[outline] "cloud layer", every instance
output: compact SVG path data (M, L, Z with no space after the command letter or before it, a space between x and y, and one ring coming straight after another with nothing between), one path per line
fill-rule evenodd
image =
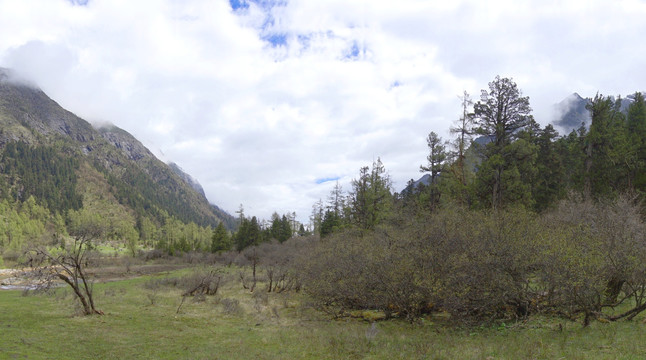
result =
M410 179L419 177L418 169L426 157L425 137L431 130L448 137L448 129L460 112L459 97L465 89L475 98L496 75L513 77L530 101L540 124L550 122L550 107L575 91L585 96L626 94L646 89L644 68L646 25L646 3L638 0L603 1L440 1L418 0L386 1L236 0L136 1L114 0L37 0L27 1L0 0L0 61L0 66L10 67L28 77L63 106L90 121L110 121L132 133L162 159L174 161L199 180L210 200L232 213L243 203L247 213L268 219L274 210L280 213L296 211L301 221L307 221L313 202L326 197L336 178L346 190L360 168L381 157L398 190Z

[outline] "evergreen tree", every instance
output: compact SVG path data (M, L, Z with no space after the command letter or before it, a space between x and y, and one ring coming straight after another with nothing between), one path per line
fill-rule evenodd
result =
M325 214L323 221L321 225L321 239L329 235L338 230L341 225L341 220L339 216L329 209Z
M527 126L531 121L529 98L523 96L515 83L510 79L497 76L494 81L489 83L489 91L482 89L481 100L474 105L474 114L477 126L476 133L485 136L488 141L483 152L483 159L477 174L477 189L483 202L494 208L500 207L506 202L511 202L521 199L528 199L527 193L529 189L521 183L520 171L518 167L521 161L526 161L531 155L531 144L524 143L512 144L517 137L517 132Z
M627 146L623 115L619 110L619 102L613 102L612 98L597 94L587 107L591 114L591 122L590 129L586 137L586 144L584 170L584 194L587 199L615 195L615 190L622 187L622 180L626 181L628 176L627 171L620 166L626 162L623 157L626 153Z
M262 241L262 231L258 222L257 218L254 216L250 219L242 217L241 223L235 235L235 242L237 251L241 251L250 246L259 245Z
M430 194L430 208L433 209L439 204L440 194L438 187L438 181L441 174L444 170L446 165L445 163L447 159L446 146L440 137L434 132L430 132L427 138L427 145L429 149L429 154L427 157L427 166L420 165L420 172L429 172L431 177L428 187Z
M225 227L223 223L219 223L217 227L214 229L213 234L211 238L211 244L210 251L213 253L230 250L231 246L231 240L228 232Z
M639 92L634 94L634 100L629 107L627 113L627 135L629 140L630 146L626 159L629 173L629 187L633 187L637 190L642 193L646 192L646 103L643 95Z
M532 189L535 210L540 212L546 209L557 201L565 197L567 191L566 184L566 171L563 157L565 150L557 144L558 134L551 124L545 127L539 134L537 140L538 150L538 154L536 162L536 177Z
M352 185L353 191L350 196L350 210L353 222L362 229L372 229L388 215L392 205L391 180L379 158L373 163L371 171L368 167L361 168L359 178L352 181Z
M239 252L241 251L249 245L249 241L248 240L250 232L250 223L249 219L248 219L243 216L241 216L240 224L236 233L234 237L236 246L236 250Z
M341 216L342 211L345 199L342 188L338 181L337 181L334 187L331 191L328 197L328 204L327 208L333 211L337 216Z
M276 239L280 242L283 242L287 240L292 237L292 227L290 223L290 221L286 215L283 215L280 222L280 226L279 237Z
M320 234L320 229L324 214L323 203L320 198L312 207L312 213L310 216L310 222L312 230L315 234Z

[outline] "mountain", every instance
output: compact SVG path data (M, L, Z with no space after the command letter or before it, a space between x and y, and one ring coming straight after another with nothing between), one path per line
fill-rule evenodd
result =
M406 193L413 192L418 189L420 185L428 186L430 183L431 179L431 175L429 174L425 174L417 180L412 180L414 179L409 180L409 181L406 186L400 193L404 194Z
M555 115L554 126L563 134L567 134L579 128L583 124L587 127L591 122L590 114L586 107L592 100L588 98L583 98L577 93L573 93L554 106L553 110Z
M553 107L553 110L555 117L553 124L560 133L565 135L569 134L572 130L576 130L582 126L589 127L591 120L591 116L586 106L590 104L592 100L591 98L584 98L575 92L564 99ZM626 114L629 106L634 100L634 94L621 98L621 102L619 107L620 111ZM615 101L615 97L610 97Z
M221 221L231 230L235 225L235 218L208 202L200 185L175 164L169 166L158 159L140 142L128 132L113 125L103 125L96 128L86 121L64 109L34 85L19 79L11 70L0 68L0 151L3 161L0 165L3 176L0 182L1 196L22 200L28 195L36 196L38 201L48 206L50 210L65 211L64 207L57 207L40 188L38 181L55 184L65 183L68 191L77 191L83 199L83 206L110 207L112 212L121 211L128 213L132 219L146 217L161 225L169 215L185 223L193 222L202 226L215 226ZM47 164L56 161L61 164L73 164L74 175L65 180L58 179L60 170L50 169ZM44 178L34 172L49 173L56 178ZM73 183L76 190L70 188Z

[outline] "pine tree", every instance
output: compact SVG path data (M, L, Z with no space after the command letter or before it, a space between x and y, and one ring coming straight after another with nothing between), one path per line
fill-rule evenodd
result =
M427 157L427 166L420 165L420 172L429 172L431 177L428 187L430 194L429 204L431 209L433 209L439 204L440 196L440 192L438 188L438 182L439 178L446 166L447 155L446 150L446 146L442 139L434 132L430 132L427 138L427 145L429 149L429 154Z
M368 167L361 167L359 178L352 181L352 186L353 190L350 196L351 214L353 222L362 229L372 229L388 215L392 206L391 181L379 157L372 165L372 170Z
M624 129L624 119L619 110L619 102L613 102L612 98L597 94L587 107L591 114L591 122L590 129L585 139L586 143L584 170L584 196L588 199L614 195L616 189L621 188L622 181L627 179L627 171L616 165L625 164L624 156L627 151L626 133Z
M537 140L538 150L538 154L536 162L536 177L532 189L534 201L534 209L540 212L546 209L560 199L564 198L566 194L566 171L563 156L565 152L557 143L558 133L550 123L539 134Z
M218 253L216 252L226 251L230 250L231 246L231 240L228 232L221 221L215 229L214 228L213 234L211 238L211 245L210 249L212 253Z
M489 142L484 148L482 163L478 171L478 181L477 188L483 201L493 208L499 208L506 202L516 200L520 197L526 199L526 191L520 182L520 172L517 166L519 160L528 156L531 151L529 144L522 144L511 145L517 136L517 132L527 126L531 119L531 110L528 97L523 97L516 84L510 79L497 76L494 81L489 83L489 91L482 89L481 100L474 105L474 114L477 126L476 133L485 136Z

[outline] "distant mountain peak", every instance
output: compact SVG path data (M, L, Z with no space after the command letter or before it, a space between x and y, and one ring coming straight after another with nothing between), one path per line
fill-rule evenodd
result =
M586 107L590 102L592 100L581 97L576 91L565 98L553 107L553 125L562 133L567 134L574 130L578 129L583 123L586 127L591 122L590 114Z

